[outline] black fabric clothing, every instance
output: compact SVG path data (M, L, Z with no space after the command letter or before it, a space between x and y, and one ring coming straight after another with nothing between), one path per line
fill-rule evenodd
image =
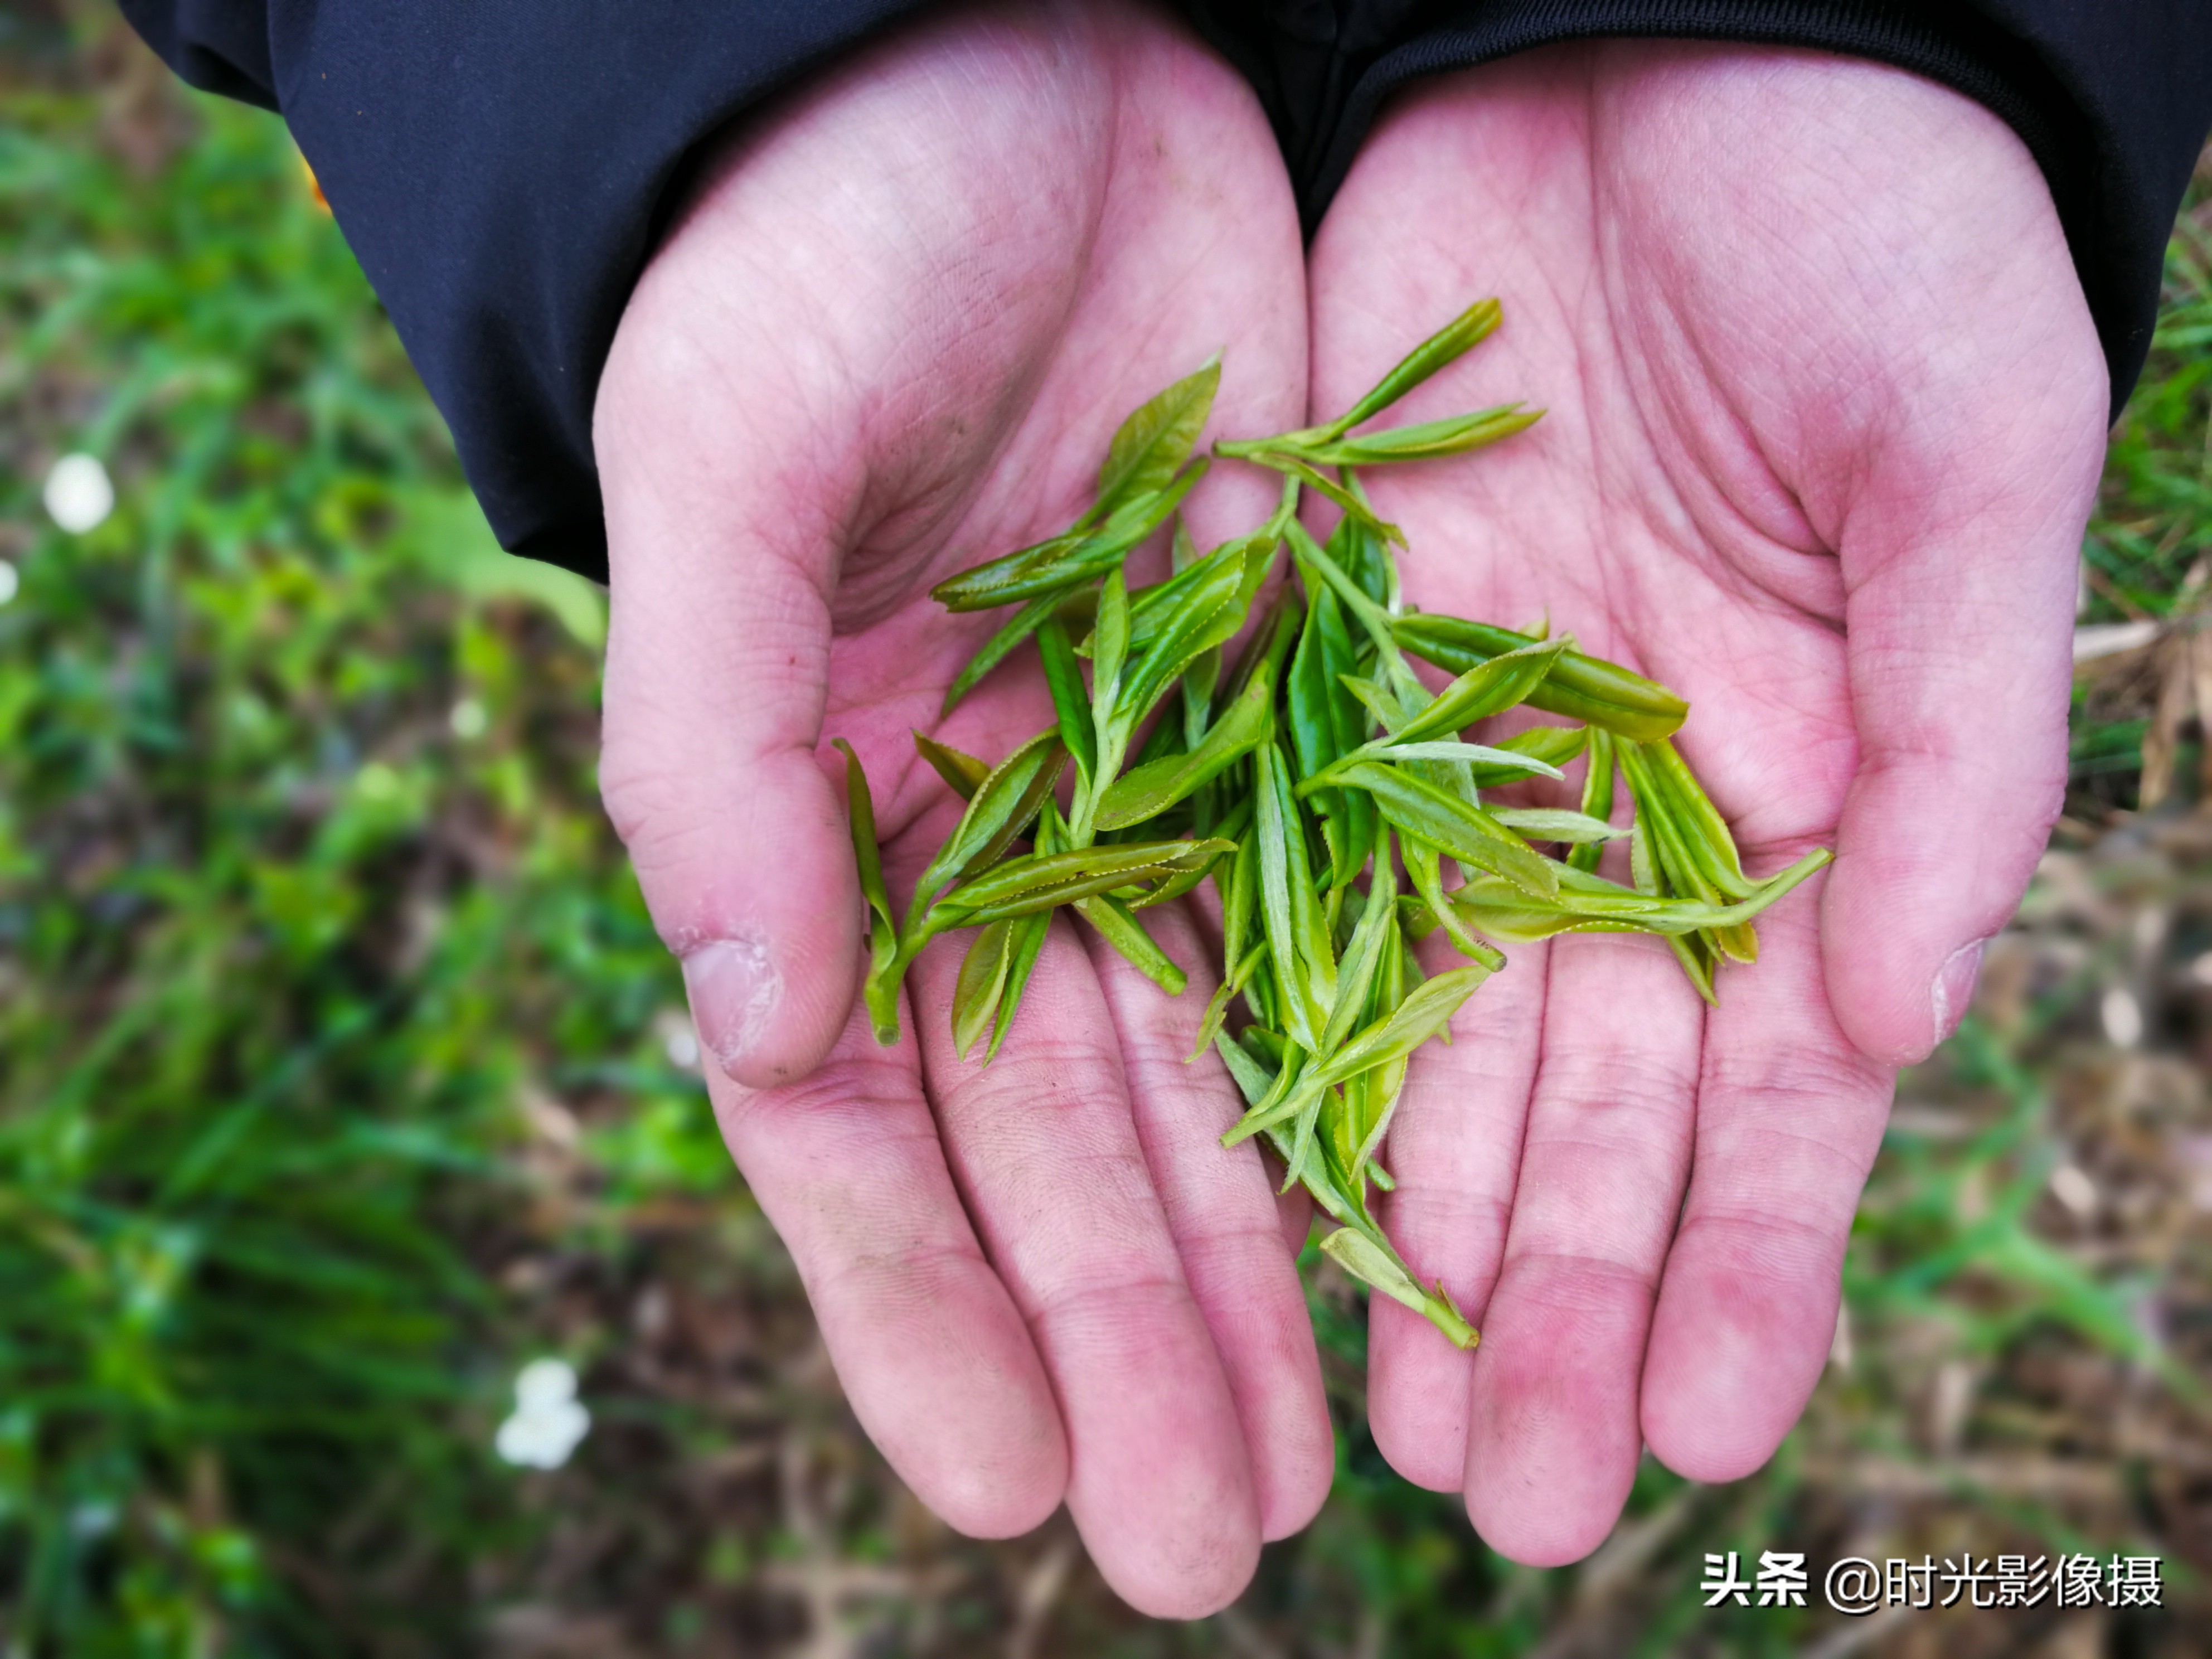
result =
M672 181L695 146L739 112L917 8L921 0L736 0L690 7L663 0L459 0L403 9L360 0L120 0L131 23L186 81L282 112L455 437L466 472L504 546L604 580L606 545L589 425L599 371ZM1922 73L1984 104L2018 131L2048 179L2111 368L2116 413L2148 351L2166 237L2212 114L2212 6L2195 0L1184 0L1195 24L1253 82L1280 139L1309 229L1316 224L1387 95L1412 79L1554 42L1605 36L1694 38L1804 46L1874 58Z
M280 110L455 440L465 471L502 546L605 580L605 539L590 423L599 374L667 191L689 150L736 114L920 4L920 0L738 0L704 6L665 0L442 0L401 7L368 0L120 0L131 24L188 82Z

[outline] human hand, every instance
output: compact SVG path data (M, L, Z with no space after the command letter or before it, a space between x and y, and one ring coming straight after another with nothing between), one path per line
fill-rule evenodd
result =
M1684 693L1692 710L1678 742L1732 823L1754 877L1828 844L1833 870L1763 918L1757 968L1724 969L1708 1012L1659 940L1583 935L1522 948L1459 1018L1455 1045L1422 1052L1393 1127L1386 1226L1419 1274L1440 1277L1485 1334L1468 1356L1395 1303L1373 1301L1369 1405L1379 1447L1410 1480L1463 1492L1479 1532L1516 1559L1562 1564L1595 1548L1621 1510L1643 1447L1695 1480L1733 1480L1765 1462L1803 1408L1831 1345L1850 1216L1881 1134L1896 1066L1923 1057L1964 1012L1983 942L2008 920L2063 801L2075 559L2101 458L2108 381L2044 180L2014 135L1979 106L1899 70L1807 52L1609 41L1535 52L1417 88L1379 124L1322 226L1310 259L1314 419L1343 410L1405 347L1480 293L1504 298L1504 327L1462 368L1407 399L1407 421L1521 397L1550 407L1539 426L1475 460L1370 474L1376 508L1407 531L1409 599L1513 626L1537 617Z
M1146 1612L1189 1615L1214 1610L1243 1588L1261 1540L1302 1527L1326 1494L1334 1460L1310 1327L1273 1197L1255 1149L1215 1144L1243 1105L1215 1065L1183 1068L1209 988L1192 921L1164 907L1147 915L1194 982L1172 1004L1121 959L1057 921L1005 1048L988 1070L955 1057L948 1029L958 947L934 945L909 974L900 1046L879 1049L854 1001L860 909L832 737L850 739L868 768L894 889L912 883L957 815L958 803L913 752L909 726L994 760L1053 720L1036 669L1001 669L940 724L945 689L1001 616L950 617L927 596L933 580L1060 530L1083 508L1106 441L1123 412L1225 347L1217 421L1232 431L1276 431L1303 416L1306 334L1298 228L1272 137L1243 83L1166 18L1129 5L941 12L839 67L723 141L629 301L596 408L612 568L602 787L661 933L683 957L717 1113L733 1156L793 1256L860 1423L922 1499L963 1532L1002 1536L1036 1526L1064 1498L1109 1583ZM1214 480L1190 501L1194 532L1242 532L1274 502L1269 482Z

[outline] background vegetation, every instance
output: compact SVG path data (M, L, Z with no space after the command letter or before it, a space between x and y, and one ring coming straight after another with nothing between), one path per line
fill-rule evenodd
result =
M0 1653L44 1655L1358 1656L1695 1654L2178 1656L2212 1652L2212 811L2205 787L2212 486L2212 210L2193 203L2174 238L2160 344L2118 437L2085 554L2085 649L2072 810L1959 1038L1907 1081L1850 1252L1845 1322L1813 1411L1769 1470L1733 1487L1696 1488L1650 1466L1622 1528L1592 1561L1554 1573L1510 1567L1474 1541L1455 1504L1397 1482L1364 1434L1358 1298L1318 1264L1310 1276L1341 1432L1336 1493L1233 1610L1188 1628L1139 1620L1103 1590L1063 1520L1004 1546L953 1538L890 1479L844 1410L787 1262L728 1166L708 1118L676 975L656 944L592 788L601 602L593 589L498 555L388 326L274 119L181 93L106 13L0 12L0 556L20 583L0 612ZM1704 1552L2148 1553L2166 1559L2166 1610L1876 1614L1702 1607ZM490 1449L521 1364L555 1354L579 1370L593 1430L557 1472L510 1468ZM118 490L113 515L81 536L53 525L39 492L64 452L99 455Z

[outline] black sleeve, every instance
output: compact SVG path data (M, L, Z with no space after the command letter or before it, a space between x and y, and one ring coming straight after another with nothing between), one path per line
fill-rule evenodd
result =
M455 440L465 472L503 546L605 580L605 528L590 437L599 374L656 224L663 195L689 150L738 112L906 12L919 0L453 0L399 7L362 0L120 0L131 23L188 82L281 111Z
M282 111L454 437L466 472L504 546L603 579L606 546L589 428L599 374L670 184L689 150L736 113L915 7L921 0L462 1L401 8L357 0L121 0L131 23L188 82ZM2147 350L2164 240L2212 110L2212 8L2197 0L1183 0L1200 27L1254 82L1284 143L1309 226L1316 222L1385 97L1408 79L1559 40L1611 35L1732 39L1818 47L1895 62L1983 100L2020 131L2049 179L2112 367L2116 410Z
M1680 38L1802 46L1875 59L1915 71L1984 103L2015 130L2045 173L2106 356L2116 418L2144 362L2154 320L2164 246L2212 115L2212 4L2196 0L1188 0L1196 23L1253 82L1284 145L1310 234L1345 175L1385 98L1413 77L1481 64L1540 45L1596 37Z

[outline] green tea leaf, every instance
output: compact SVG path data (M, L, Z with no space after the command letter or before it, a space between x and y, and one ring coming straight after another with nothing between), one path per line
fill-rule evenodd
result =
M1332 1086L1358 1073L1409 1054L1444 1028L1460 1006L1491 975L1491 968L1474 963L1429 979L1413 989L1386 1019L1355 1035L1329 1056L1310 1068L1299 1084L1299 1092Z
M1580 807L1584 815L1608 821L1614 805L1614 763L1613 735L1601 728L1585 727L1589 736L1589 757ZM1595 872L1601 856L1601 848L1593 844L1576 847L1570 854L1569 865L1578 871Z
M1346 1226L1325 1237L1319 1246L1351 1276L1424 1315L1457 1348L1468 1352L1479 1345L1480 1334L1439 1285L1434 1293L1424 1291L1395 1255L1360 1230Z
M1402 855L1408 873L1422 899L1430 925L1443 926L1458 951L1495 971L1505 965L1503 954L1470 932L1462 915L1442 889L1439 850L1413 837L1401 837Z
M1498 807L1488 809L1498 821L1530 839L1578 845L1601 843L1627 836L1630 831L1578 811L1553 809Z
M1211 999L1200 1021L1197 1041L1185 1064L1193 1063L1216 1039L1234 996L1241 993L1266 958L1266 945L1255 944L1230 976L1224 979Z
M1309 590L1304 619L1291 657L1285 687L1287 714L1286 727L1301 778L1322 771L1334 757L1334 726L1328 709L1329 686L1322 640L1321 605L1325 600L1334 605L1334 596L1324 587Z
M1276 1073L1262 1067L1245 1049L1223 1032L1215 1031L1211 1042L1249 1107L1266 1098L1275 1079Z
M1395 902L1397 891L1395 871L1386 859L1376 862L1364 912L1348 945L1338 972L1335 998L1316 1053L1324 1059L1334 1053L1350 1032L1355 1022L1366 1016L1375 979L1386 950L1395 953L1398 947Z
M1565 653L1527 701L1533 707L1602 728L1637 741L1653 741L1673 733L1686 716L1687 704L1674 693L1613 663L1571 651ZM1416 613L1393 618L1389 627L1398 645L1454 674L1464 673L1480 661L1540 643L1524 634L1459 618Z
M1685 936L1668 936L1668 942L1693 986L1705 1001L1717 1007L1718 1000L1715 985L1715 974L1717 964L1715 953L1705 942L1702 933Z
M1115 434L1099 477L1096 505L1086 520L1096 522L1130 499L1164 489L1188 458L1209 415L1219 382L1221 358L1218 353L1198 370L1155 395L1127 416Z
M1493 937L1534 939L1562 932L1636 932L1672 936L1727 930L1746 925L1832 860L1826 849L1816 849L1757 887L1752 898L1723 905L1625 888L1591 875L1562 872L1562 890L1553 902L1537 901L1502 878L1482 874L1446 896L1449 907Z
M986 776L975 791L958 825L932 860L917 884L908 920L909 932L919 908L948 884L968 877L994 863L1035 819L1058 779L1066 757L1059 732L1048 730L1029 739Z
M1170 995L1179 994L1187 984L1187 975L1150 936L1128 906L1103 892L1076 902L1077 911L1116 951Z
M1695 804L1679 793L1655 745L1622 744L1619 751L1620 765L1634 796L1638 823L1647 823L1650 855L1664 887L1708 904L1720 905L1748 884L1735 871L1725 886L1718 878L1722 858ZM1757 959L1757 933L1747 923L1711 929L1704 934L1704 943L1712 950L1746 964ZM1727 860L1733 863L1734 842L1708 801L1702 807L1727 843Z
M1002 604L1059 595L1087 581L1101 578L1167 520L1207 471L1208 463L1201 457L1159 491L1134 497L1117 507L1100 526L1085 534L1073 531L971 568L933 587L931 595L949 610L962 612L988 609Z
M1200 655L1226 642L1242 628L1249 612L1245 558L1241 553L1234 558L1207 556L1185 574L1192 579L1174 605L1153 623L1146 645L1125 673L1127 685L1120 704L1127 719L1141 720L1175 681Z
M911 733L918 754L926 760L954 792L964 800L972 800L978 787L988 778L992 769L987 761L938 742L916 730Z
M1310 860L1305 823L1290 789L1291 763L1277 750L1272 774L1285 828L1285 849L1292 936L1298 951L1294 973L1296 985L1306 1000L1310 1029L1320 1030L1335 1000L1337 968L1328 913L1321 896Z
M1335 782L1347 766L1368 760L1398 762L1425 760L1480 764L1475 775L1479 783L1486 787L1537 775L1564 781L1564 774L1555 766L1533 754L1452 739L1403 744L1385 738L1356 750L1334 769L1308 778L1297 787L1301 795Z
M1113 781L1102 795L1094 821L1100 829L1115 830L1143 823L1161 813L1231 767L1268 739L1272 732L1272 687L1255 681L1235 699L1194 750L1138 766Z
M1474 303L1398 362L1328 430L1340 433L1365 422L1452 362L1492 332L1502 320L1502 308L1497 298L1486 298Z
M1305 852L1295 817L1286 816L1278 781L1280 766L1273 744L1261 747L1256 754L1255 832L1258 849L1260 912L1264 933L1279 974L1287 978L1284 1018L1290 1037L1309 1052L1317 1046L1316 1024L1298 975L1299 948L1293 924L1291 865L1294 858L1302 867ZM1301 844L1292 847L1293 835Z
M1089 695L1083 683L1080 668L1066 631L1057 619L1048 619L1037 632L1048 686L1056 714L1060 741L1074 758L1086 786L1096 775L1098 762L1097 740Z
M1008 1033L1052 923L1050 911L1042 911L1012 920L1013 943L1009 967L985 1061L987 1065L995 1058Z
M1637 891L1656 896L1661 892L1656 861L1652 855L1648 823L1644 815L1638 811L1632 819L1630 848L1632 880Z
M1243 835L1222 888L1224 975L1234 975L1249 935L1260 894L1261 875L1257 802L1255 797L1255 827Z
M1093 635L1093 705L1095 722L1103 726L1111 717L1129 640L1129 605L1123 573L1118 567L1109 575L1101 592Z
M1321 1094L1355 1075L1407 1056L1447 1026L1453 1014L1492 972L1487 966L1471 964L1429 979L1415 988L1387 1018L1358 1033L1327 1059L1304 1067L1292 1085L1277 1096L1249 1110L1231 1133L1241 1138L1272 1124L1316 1113Z
M1370 504L1341 483L1328 477L1297 454L1274 447L1274 439L1246 442L1221 442L1215 446L1217 454L1243 459L1270 469L1332 501L1380 538L1405 546L1406 539L1401 528L1376 516Z
M1410 1056L1382 1065L1362 1075L1363 1092L1357 1139L1348 1168L1349 1182L1355 1191L1377 1154L1386 1135L1409 1069ZM1395 903L1391 908L1389 937L1383 947L1370 999L1370 1020L1384 1020L1401 1005L1413 988L1423 981L1406 945ZM1378 1185L1393 1186L1378 1164L1374 1167Z
M1402 832L1438 848L1466 863L1507 878L1534 895L1549 899L1559 892L1556 869L1486 810L1463 802L1427 781L1394 767L1370 761L1353 763L1344 773L1346 785L1366 790L1375 799L1385 819Z
M1341 677L1340 683L1353 695L1370 717L1393 736L1409 717L1395 694L1389 688L1364 677L1349 674Z
M1228 541L1178 568L1166 580L1136 590L1130 596L1130 635L1128 650L1133 656L1147 652L1172 618L1186 606L1194 590L1205 586L1218 597L1225 590L1218 585L1224 567L1243 573L1255 557L1257 536ZM1264 570L1269 548L1261 544L1256 553Z
M1054 610L1060 595L1056 592L1032 600L1001 627L970 660L948 688L940 707L940 718L949 714L964 696L1024 640L1029 637Z
M1654 785L1667 792L1671 819L1684 833L1686 851L1711 883L1730 899L1747 897L1757 887L1742 874L1739 853L1730 828L1672 743L1663 738L1642 746Z
M956 1054L963 1059L974 1044L994 1023L1011 965L1014 933L1022 922L1001 920L979 930L963 958L956 986L952 1017Z
M1479 663L1458 676L1390 738L1393 744L1420 742L1447 736L1528 699L1557 664L1572 641L1565 639L1525 647Z
M1315 466L1363 466L1431 459L1461 454L1501 441L1534 425L1546 411L1516 404L1333 441L1299 445L1294 453Z
M1007 859L940 897L925 916L925 926L935 930L982 923L1073 902L1090 895L1166 878L1235 849L1230 841L1180 841L1104 845Z
M861 764L850 744L840 737L832 743L846 757L848 820L861 890L871 914L869 933L871 963L864 989L876 1040L883 1046L894 1046L900 1038L896 1000L900 941L883 872L872 797Z
M1139 897L1128 902L1132 911L1140 911L1172 902L1194 890L1227 854L1200 863L1196 863L1169 877Z
M1371 602L1387 611L1396 605L1398 587L1395 562L1385 544L1369 531L1364 521L1347 514L1341 515L1323 547L1327 556L1355 583ZM1355 475L1345 473L1340 479L1347 489L1365 497Z

